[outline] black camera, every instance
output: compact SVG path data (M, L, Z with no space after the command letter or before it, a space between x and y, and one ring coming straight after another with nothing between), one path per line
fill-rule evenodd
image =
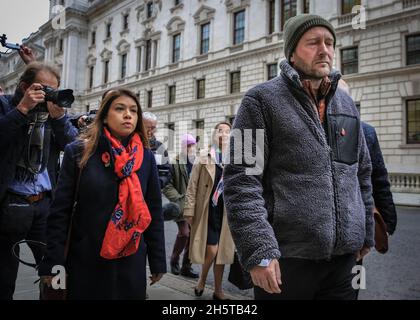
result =
M50 101L55 104L63 108L71 108L71 106L75 99L73 94L73 90L69 89L61 90L56 90L52 88L47 86L43 86L43 90L45 93L45 102Z
M42 89L45 93L45 102L37 105L34 109L34 112L48 112L46 101L47 102L49 101L63 108L71 108L71 106L75 99L73 94L73 90L69 89L61 90L57 90L48 86L43 86L43 89Z
M85 124L88 125L94 122L98 110L91 110L86 116L86 118L84 120Z
M20 48L21 48L19 44L15 44L6 42L7 40L7 36L4 34L0 36L0 44L4 47L8 48L9 49L16 50L20 50Z

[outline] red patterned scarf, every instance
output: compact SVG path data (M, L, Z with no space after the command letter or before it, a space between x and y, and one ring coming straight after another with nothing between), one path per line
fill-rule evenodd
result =
M100 254L102 258L111 259L115 259L131 255L137 252L139 246L141 234L146 230L151 221L151 216L148 208L143 196L141 185L136 171L141 167L143 161L144 151L142 142L138 134L134 134L127 147L124 147L119 140L113 137L105 127L105 135L111 143L112 151L115 161L115 173L120 178L118 202L113 212L105 234Z

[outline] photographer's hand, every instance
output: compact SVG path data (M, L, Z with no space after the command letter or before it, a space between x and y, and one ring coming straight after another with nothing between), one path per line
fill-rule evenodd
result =
M62 117L65 113L65 109L60 107L55 104L54 104L51 102L47 102L47 107L51 118L54 119L58 119Z
M24 96L17 107L17 109L21 112L26 115L29 111L33 109L37 104L42 103L45 101L45 92L41 89L44 89L42 85L38 83L33 83L25 92Z
M21 45L21 49L19 50L19 54L25 64L28 64L36 60L35 56L32 50L28 47L24 45Z

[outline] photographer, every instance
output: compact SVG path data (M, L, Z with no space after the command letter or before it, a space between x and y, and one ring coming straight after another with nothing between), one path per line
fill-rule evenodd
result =
M97 110L92 110L88 112L88 113L80 115L75 115L71 117L70 116L70 121L79 131L79 133L84 132L82 131L86 130L88 125L92 124L96 116Z
M55 91L59 86L60 77L58 71L53 67L42 63L32 62L26 68L18 83L14 96L0 96L0 147L2 151L0 163L0 300L9 300L13 298L19 263L12 255L11 250L14 243L24 239L45 242L46 221L59 167L59 153L66 145L74 140L78 133L68 120L64 109L55 103L69 107L74 98L60 101L67 97L61 97L59 92ZM42 258L43 251L40 247L29 245L38 264Z

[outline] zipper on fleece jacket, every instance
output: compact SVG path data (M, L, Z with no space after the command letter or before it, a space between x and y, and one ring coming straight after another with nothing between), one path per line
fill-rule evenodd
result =
M330 115L327 111L328 107L327 106L326 112L326 116L328 132L331 147L328 143L330 150L329 156L330 156L331 180L331 185L332 183L334 201L333 202L334 207L333 208L333 213L335 220L333 236L333 246L329 256L331 259L333 253L337 246L338 240L338 230L339 228L337 208L338 208L337 199L337 189L336 184L334 179L335 171L333 164L334 163L333 154L334 150L331 146L334 144L337 144L336 138L336 134L335 125L333 125ZM338 146L335 147L338 149Z
M327 260L330 260L335 249L336 249L338 241L338 220L337 207L338 209L337 200L337 191L336 185L334 179L335 172L333 164L333 149L331 146L335 143L337 145L335 125L333 128L331 119L328 113L328 108L330 105L329 102L325 111L326 115L326 125L328 133L325 130L323 125L317 112L312 113L314 120L317 124L318 128L321 132L321 136L324 138L324 142L327 150L329 154L331 179L331 184L333 191L333 196L334 198L332 210L333 211L332 216L334 230L333 231L333 236L332 247ZM312 112L317 107L313 105L311 99L307 98L310 104ZM338 150L338 146L336 145L336 150ZM329 141L332 143L330 147Z
M335 249L337 245L338 239L338 230L337 197L336 186L334 180L334 175L335 173L333 165L333 151L328 141L327 134L331 140L334 137L331 133L330 118L328 112L332 98L336 92L338 81L340 77L336 78L336 83L331 86L329 93L325 99L326 107L325 111L326 115L325 119L327 121L326 125L328 133L326 131L320 120L320 118L316 111L315 111L311 100L306 93L300 96L300 91L304 89L293 81L293 80L286 76L284 78L296 91L297 96L295 97L301 105L307 109L308 105L304 102L309 102L309 107L310 113L312 113L313 119L321 132L326 148L329 154L330 165L331 181L331 185L333 189L333 195L334 199L333 204L333 212L332 216L334 229L333 232L333 236L332 247L327 260L330 260ZM305 101L302 101L302 97Z

